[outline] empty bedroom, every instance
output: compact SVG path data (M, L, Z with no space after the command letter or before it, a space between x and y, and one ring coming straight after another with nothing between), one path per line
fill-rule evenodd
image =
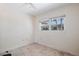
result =
M79 4L77 3L0 3L0 56L79 56L79 25L78 27L79 23Z

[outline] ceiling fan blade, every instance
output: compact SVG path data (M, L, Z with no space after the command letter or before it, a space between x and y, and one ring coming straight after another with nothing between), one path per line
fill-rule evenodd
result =
M35 4L29 3L30 4L32 8L36 9L37 8L33 5Z
M30 8L36 9L36 7L31 3L25 3L21 6L23 7L29 5L30 5Z

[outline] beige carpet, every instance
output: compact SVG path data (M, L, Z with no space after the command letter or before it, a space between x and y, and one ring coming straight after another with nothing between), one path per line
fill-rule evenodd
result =
M46 46L35 43L31 44L27 46L24 46L11 51L9 52L12 53L13 56L71 56L71 54L66 53L53 49Z

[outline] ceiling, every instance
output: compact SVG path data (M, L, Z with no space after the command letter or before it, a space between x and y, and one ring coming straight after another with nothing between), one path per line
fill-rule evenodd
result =
M68 5L65 3L66 4L62 3L10 3L6 5L13 9L18 11L24 13L31 15L35 15L34 16L42 14L47 12L48 11L52 10L61 6Z

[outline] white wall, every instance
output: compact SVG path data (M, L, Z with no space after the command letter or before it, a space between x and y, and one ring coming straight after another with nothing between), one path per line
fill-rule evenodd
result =
M25 45L29 44L33 42L32 38L33 36L33 26L31 25L33 25L32 21L32 17L28 15L20 13L20 12L17 11L19 10L16 11L11 8L6 4L0 4L0 52L1 52L12 49L23 46L24 45Z
M79 25L78 27L79 23L79 4L72 4L64 7L60 7L45 14L43 14L37 17L36 20L35 25L36 23L35 28L36 26L35 32L36 30L35 34L36 32L35 37L35 41L41 44L46 45L53 48L58 49L58 50L68 52L73 54L74 55L79 55ZM64 31L42 31L38 28L40 28L39 21L40 20L45 19L43 18L48 18L64 15L65 14L66 16L64 22L64 27L65 27Z

